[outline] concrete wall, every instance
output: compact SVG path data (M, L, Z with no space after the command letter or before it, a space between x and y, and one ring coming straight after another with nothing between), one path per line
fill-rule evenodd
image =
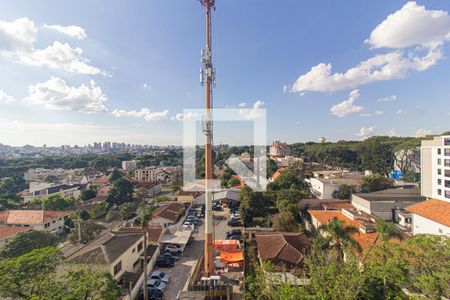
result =
M128 294L128 299L136 299L140 291L141 286L143 285L144 276L143 272L132 290L130 294L129 296ZM150 274L152 272L156 262L157 257L160 255L160 248L158 247L155 252L148 264L147 267L148 274Z
M125 271L132 272L137 271L140 267L140 263L137 264L136 267L133 267L136 262L140 260L140 256L143 252L144 248L143 247L143 235L135 244L126 251L110 265L110 273L116 280L120 278ZM116 274L114 274L114 267L121 261L121 270ZM140 251L136 250L139 243L142 243L142 248Z
M413 214L412 221L412 225L413 235L422 234L431 234L442 235L450 237L450 227L444 225L425 218L419 215L415 214Z

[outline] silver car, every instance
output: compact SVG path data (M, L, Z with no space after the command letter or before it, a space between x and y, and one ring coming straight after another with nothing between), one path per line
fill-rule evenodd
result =
M169 274L159 271L155 271L150 274L149 279L156 279L162 281L162 282L167 284L168 283L170 278Z
M148 288L155 288L160 290L164 290L166 286L166 284L160 280L158 279L149 279L148 278L147 283Z

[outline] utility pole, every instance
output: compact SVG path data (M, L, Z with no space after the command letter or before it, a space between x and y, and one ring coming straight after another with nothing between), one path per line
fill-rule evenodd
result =
M147 282L148 278L147 261L147 232L147 228L144 218L145 220L145 212L144 214L145 203L141 208L141 223L144 239L143 243L144 249L144 259L143 274L144 272L143 282L144 288L143 286L144 292L144 300L148 300L148 291Z
M78 241L80 245L81 243L81 222L80 213L79 209L77 213L78 223L77 221L78 225Z
M212 63L211 22L211 9L213 9L215 5L215 0L200 0L201 5L205 7L206 13L206 48L202 50L202 66L200 73L201 82L206 88L206 117L203 123L203 129L205 136L205 230L204 269L205 275L208 276L212 275L214 266L213 261L214 250L213 247L213 225L212 202L212 189L211 182L213 178L212 170L212 145L213 127L211 111L212 105L212 89L215 84L215 70Z

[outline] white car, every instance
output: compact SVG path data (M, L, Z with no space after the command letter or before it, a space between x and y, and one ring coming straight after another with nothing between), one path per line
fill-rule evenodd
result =
M166 245L165 251L168 252L175 254L178 254L182 252L181 247L177 245L168 245L167 247Z
M240 220L240 215L237 211L236 213L233 213L230 218L231 219Z

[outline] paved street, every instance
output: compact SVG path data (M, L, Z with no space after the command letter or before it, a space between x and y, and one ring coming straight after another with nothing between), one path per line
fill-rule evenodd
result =
M175 299L179 291L184 289L189 278L191 270L195 267L204 246L204 227L203 222L201 224L194 234L194 240L189 243L186 248L181 259L177 262L173 268L161 268L157 270L165 272L170 275L170 281L164 292L164 300L171 300ZM215 212L214 211L215 239L224 239L226 233L230 228L227 224L229 214L227 209L223 210L225 211Z

